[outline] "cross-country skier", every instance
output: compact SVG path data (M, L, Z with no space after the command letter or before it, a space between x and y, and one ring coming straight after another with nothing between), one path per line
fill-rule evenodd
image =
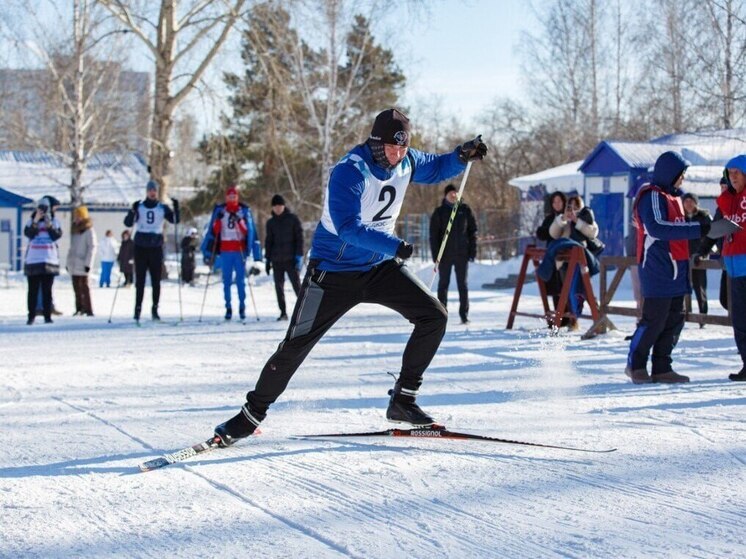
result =
M136 226L136 232L134 238L134 250L136 297L134 315L134 319L139 322L144 293L146 275L149 271L151 280L152 298L151 316L153 320L160 320L158 309L160 294L160 286L164 256L163 249L163 230L165 221L175 224L179 222L178 201L172 198L173 209L158 200L158 184L151 179L146 186L146 198L133 204L124 220L125 226L130 227Z
M229 321L232 317L231 286L235 278L239 301L239 315L241 320L245 320L245 286L246 280L245 263L249 247L251 248L254 261L259 262L262 258L261 244L249 206L240 202L237 187L233 185L227 189L224 204L217 204L213 209L209 226L201 248L207 261L214 254L220 254L220 265L222 272L225 306L225 319ZM250 269L252 274L260 273L259 267L254 266Z
M368 140L352 149L333 167L325 192L323 213L314 235L309 262L301 290L285 337L264 367L254 389L247 394L247 401L238 414L214 429L221 446L230 446L235 440L251 435L266 415L268 408L282 394L293 375L314 346L339 318L359 303L376 303L397 311L415 326L404 351L400 373L393 389L386 415L389 420L420 426L433 425L433 419L416 404L415 399L425 371L438 348L446 329L447 313L442 305L403 263L413 254L413 245L395 236L394 229L408 185L413 180L419 183L439 183L463 172L468 161L483 159L487 149L480 136L459 146L453 152L437 155L410 149L410 120L397 109L387 109L377 116Z

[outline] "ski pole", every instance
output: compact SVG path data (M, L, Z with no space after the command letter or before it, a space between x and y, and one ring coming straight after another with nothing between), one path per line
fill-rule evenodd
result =
M117 284L115 291L115 293L111 307L110 314L108 319L108 323L111 324L112 320L113 312L115 305L118 293L121 283L122 274L121 267L118 275Z
M254 296L251 278L252 275L250 273L248 279L247 277L247 282L249 289L250 295L255 313L256 319L258 322L260 319L258 313L256 302Z
M208 273L201 306L199 318L198 322L202 322L203 311L204 309L206 297L214 264L215 257L218 241L217 237L213 236L213 245L212 252L208 266Z
M438 271L439 264L444 252L448 237L452 228L465 186L470 170L473 161L468 161L457 195L456 201L453 207L442 239L434 266L433 275L430 284L430 288L431 290Z

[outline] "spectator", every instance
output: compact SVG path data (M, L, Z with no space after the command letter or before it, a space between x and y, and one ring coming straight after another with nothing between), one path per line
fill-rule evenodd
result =
M202 247L206 260L210 260L213 247L217 247L216 255L220 253L225 305L225 320L232 320L231 285L235 280L239 301L239 315L241 320L245 320L245 264L247 251L251 246L254 262L262 261L261 246L249 206L240 202L237 187L233 185L226 190L225 203L216 205L213 210L210 223ZM250 271L253 275L260 273L259 268L253 266Z
M689 253L688 240L701 238L710 230L709 222L685 222L680 189L688 164L678 153L671 151L662 154L655 164L651 183L643 186L638 193L633 204L633 215L638 225L637 234L637 257L643 297L643 315L631 340L625 374L636 384L651 383L678 383L689 382L689 378L673 371L671 354L677 343L685 322L684 305L684 296L690 292L689 275ZM647 362L652 348L652 374L648 375Z
M598 238L599 228L595 220L594 214L591 208L585 206L582 198L578 195L574 195L568 198L567 206L569 211L565 214L569 231L568 237L576 241L586 248L595 256L599 256L605 247L604 243Z
M181 281L192 286L194 285L196 262L196 251L198 247L198 233L196 228L193 227L188 230L188 234L181 240Z
M720 278L719 297L719 302L724 309L728 310L728 286L727 275L722 257L722 251L724 238L713 239L708 236L702 239L698 249L697 253L694 257L694 262L697 263L702 260L709 259L712 254L714 249L718 255L722 269ZM712 221L722 220L723 216L721 209L717 208ZM720 181L721 194L727 189L727 180L724 176Z
M121 272L125 278L124 287L128 287L133 284L134 262L134 243L131 239L129 230L124 230L121 234L121 243L117 259Z
M268 275L272 269L277 301L281 313L277 321L288 320L284 291L285 273L287 275L297 298L300 288L300 280L299 273L302 267L304 247L302 226L300 221L296 215L287 209L284 198L279 194L275 194L271 200L272 216L266 221L265 249L266 271Z
M548 247L551 242L556 239L550 232L550 230L556 221L563 219L567 202L567 197L563 192L555 191L550 196L550 209L541 225L537 228L536 237L540 240L545 242ZM554 268L551 276L549 280L545 282L548 296L549 294L552 298L555 311L559 305L559 296L562 290L562 278L559 270ZM566 326L570 323L568 318L563 317L561 321L561 326ZM556 234L556 225L553 230Z
M146 198L133 204L124 220L125 227L137 226L134 241L134 257L136 280L136 293L134 315L134 320L139 323L145 287L146 275L150 273L152 295L151 318L156 321L160 320L158 309L160 294L160 286L164 262L163 241L163 232L165 221L175 224L179 222L178 200L172 199L173 209L158 200L158 184L152 180L146 184Z
M55 216L57 209L60 207L61 203L55 196L47 195L44 197L47 198L50 204L50 215ZM44 316L42 291L41 288L38 292L36 311L36 316ZM51 315L56 316L64 314L57 309L56 310L52 292Z
M477 225L471 208L466 204L458 200L458 193L456 187L452 184L448 184L444 190L444 197L440 205L434 211L431 217L429 238L433 262L437 262L438 254L454 207L458 202L458 206L444 250L438 265L439 276L437 294L439 301L447 308L448 291L451 275L451 269L455 270L456 279L459 296L459 314L462 324L468 324L469 303L468 292L468 262L473 262L476 256L476 240Z
M116 257L117 259L118 243L114 238L111 230L107 230L103 239L99 247L99 256L101 267L99 283L99 287L110 287L111 279L111 274Z
M96 251L97 241L95 231L86 206L79 206L73 210L73 218L72 231L66 265L67 270L71 276L75 297L76 315L93 316L92 304L88 282L88 278Z
M730 288L729 299L731 306L731 318L735 341L743 365L740 371L729 375L729 379L733 381L746 381L746 231L742 229L725 237L722 252L722 256L726 271L730 279ZM740 155L733 158L726 163L726 178L728 182L727 189L723 191L717 200L717 205L725 218L739 224L746 223L746 155Z
M707 269L691 269L692 287L697 301L700 314L708 314L707 285ZM698 207L699 199L694 193L687 193L682 196L682 201L687 222L695 221L699 223L703 221L711 222L712 220L708 211ZM690 239L688 243L689 245L689 252L693 260L697 258L699 251L700 244L705 241L707 237L703 239ZM700 328L704 327L705 323L700 323Z
M61 225L52 211L53 205L50 197L44 197L39 200L36 209L24 227L24 234L29 240L26 250L24 262L24 273L27 277L28 286L27 305L28 314L27 325L33 324L36 314L36 304L40 289L42 294L44 323L52 323L52 288L55 276L59 274L59 250L56 242L62 235Z

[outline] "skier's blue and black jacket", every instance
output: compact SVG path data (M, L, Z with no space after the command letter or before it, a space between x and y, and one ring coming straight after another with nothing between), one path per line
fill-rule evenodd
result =
M458 151L439 155L426 153L410 148L405 158L393 169L385 169L375 163L370 147L365 143L352 148L333 168L325 192L322 217L316 229L312 243L310 259L316 262L316 268L323 271L367 271L384 261L393 258L401 241L395 234L395 226L409 182L435 184L451 178L463 172L466 166L459 160Z

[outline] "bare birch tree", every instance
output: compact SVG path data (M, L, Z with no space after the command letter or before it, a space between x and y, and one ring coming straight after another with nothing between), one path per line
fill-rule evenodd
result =
M97 0L115 16L124 27L134 33L151 54L155 63L154 78L153 109L149 139L150 145L149 161L151 177L161 184L159 195L163 198L167 198L171 168L171 134L176 109L197 85L219 50L223 46L246 4L246 0L160 0L156 11L153 2L140 2L120 0Z
M56 154L70 170L69 188L71 203L74 207L83 204L86 190L91 184L83 179L87 163L97 153L123 147L123 137L115 132L116 112L122 108L117 105L116 92L121 73L121 65L113 59L97 59L94 54L101 53L102 42L114 34L106 25L106 19L91 0L73 0L70 12L63 12L53 19L43 11L51 6L22 1L13 5L22 16L23 24L7 29L20 52L31 53L40 69L23 71L36 96L37 107L18 107L18 116L33 111L45 112L46 116L30 124L21 118L15 121L19 126L13 131L16 139L27 146ZM6 121L14 126L12 118ZM109 46L109 52L117 51ZM69 22L69 27L60 23Z

